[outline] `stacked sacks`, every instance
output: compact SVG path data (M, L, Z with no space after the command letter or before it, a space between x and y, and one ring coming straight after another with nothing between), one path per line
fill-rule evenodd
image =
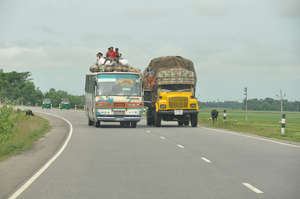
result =
M127 64L127 65L120 64L116 63L111 64L113 65L94 65L90 67L90 71L93 72L132 72L139 73L141 72L140 69L135 68Z

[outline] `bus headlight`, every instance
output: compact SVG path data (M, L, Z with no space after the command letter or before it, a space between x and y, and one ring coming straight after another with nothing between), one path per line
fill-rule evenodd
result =
M161 109L165 109L166 108L166 104L161 104L160 107Z
M196 104L190 104L191 109L192 108L195 108L196 106Z

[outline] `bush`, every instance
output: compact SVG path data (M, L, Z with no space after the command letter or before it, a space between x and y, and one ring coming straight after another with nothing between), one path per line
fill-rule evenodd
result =
M4 107L0 108L0 143L7 139L11 136L11 132L14 126L13 119L11 116L13 111L13 109L8 107Z

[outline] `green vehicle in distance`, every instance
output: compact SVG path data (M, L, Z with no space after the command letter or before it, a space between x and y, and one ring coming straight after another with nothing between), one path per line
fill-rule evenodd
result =
M68 99L64 98L64 100L63 98L60 104L60 109L70 109L71 108L70 101Z
M46 109L44 108L48 109L51 109L52 107L52 103L50 99L49 98L45 98L42 103L42 109Z

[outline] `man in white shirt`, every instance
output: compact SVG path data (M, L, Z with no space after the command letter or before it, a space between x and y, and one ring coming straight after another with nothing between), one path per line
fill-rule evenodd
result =
M102 53L100 52L99 51L96 55L97 59L96 60L96 65L103 65L105 61L105 58L104 58Z

